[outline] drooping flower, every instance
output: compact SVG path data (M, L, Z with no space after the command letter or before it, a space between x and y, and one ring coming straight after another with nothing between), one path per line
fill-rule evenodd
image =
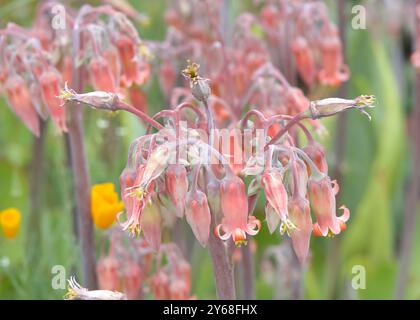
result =
M284 220L286 219L288 214L287 209L287 200L288 202L287 192L285 188L282 180L282 176L278 168L274 168L270 170L265 170L262 176L261 182L264 189L267 200L281 218Z
M147 102L147 97L145 92L137 86L134 85L127 89L129 90L128 91L131 103L135 108L145 113L147 113L148 109Z
M274 233L274 232L277 228L279 225L281 220L280 216L270 204L271 203L267 202L266 201L265 210L266 219L270 234Z
M143 282L143 277L142 272L139 265L133 261L129 261L124 271L123 278L123 283L124 291L126 294L128 299L130 300L138 298Z
M288 205L290 221L297 227L290 231L290 236L292 240L293 248L298 258L301 263L305 262L306 258L308 254L309 250L310 239L312 231L312 220L311 216L310 211L309 201L303 198L296 197L298 198L292 198Z
M3 234L6 238L11 239L15 238L20 228L21 219L21 215L19 210L15 208L9 208L0 212L0 225L3 231Z
M67 129L65 115L65 109L61 107L62 102L60 98L59 98L61 86L61 78L58 72L55 69L51 68L46 70L40 75L39 79L42 95L43 100L49 111L53 121L56 126L60 132L67 132Z
M328 174L328 166L327 162L324 148L318 143L314 141L311 141L303 150L309 157L314 163L318 169L320 171L325 174ZM309 170L310 170L310 166L308 166Z
M316 73L316 67L314 57L306 39L303 37L297 37L292 43L292 51L294 55L295 60L297 69L300 77L304 81L307 86L312 87L315 81Z
M221 206L223 214L222 223L215 227L215 233L221 240L226 240L232 237L232 239L237 246L247 243L246 238L246 234L253 236L259 232L261 225L260 221L253 216L248 216L248 199L246 194L244 182L232 173L228 173L221 183L220 188L220 192Z
M338 185L336 181L331 181L328 176L324 175L323 177L311 177L308 184L311 203L312 208L316 217L316 222L314 226L314 234L325 236L330 235L336 235L345 229L345 223L348 219L350 214L348 209L343 206L344 214L340 217L336 217L336 201L335 197L339 189Z
M114 185L111 183L103 183L94 185L91 190L91 209L93 221L95 225L99 228L104 229L109 228L115 220L117 214L123 210L124 206L122 202L118 200L118 196L114 189Z
M162 219L161 216L160 209L156 201L148 201L145 206L140 219L140 228L143 232L144 237L150 246L156 251L158 251L161 243L161 223Z
M18 75L14 75L9 77L6 82L5 86L5 90L7 95L7 99L10 106L13 111L23 122L29 130L31 130L34 135L39 136L40 131L39 122L38 116L34 107L32 103L31 95L28 87L23 77Z
M198 190L194 189L187 194L186 199L186 209L185 213L187 221L191 228L195 236L202 246L205 247L207 244L209 238L211 219L210 209L208 204L206 195L202 192Z
M113 256L108 256L99 260L97 264L97 271L98 283L99 289L104 290L116 291L120 288L120 283L118 271L120 266L118 260Z
M99 91L112 92L117 92L116 88L117 84L114 75L116 73L112 73L112 66L104 58L100 57L94 57L91 61L89 65L89 70L90 76L94 89Z
M134 83L138 83L139 72L138 68L139 68L136 58L136 45L131 38L125 35L120 35L117 40L116 43L122 68L121 82L124 86L129 87Z
M170 164L165 173L165 181L166 189L176 209L176 216L182 217L184 212L185 206L185 201L188 190L188 182L187 173L185 167L181 165L177 164Z
M158 300L166 300L170 299L170 293L169 289L170 283L168 275L162 270L158 270L155 275L154 274L152 278L150 281L150 286L153 297Z
M349 70L347 66L343 64L342 59L342 47L341 42L335 31L333 35L328 35L323 38L321 42L321 52L323 64L323 69L319 73L319 79L322 84L327 85L336 86L349 79Z

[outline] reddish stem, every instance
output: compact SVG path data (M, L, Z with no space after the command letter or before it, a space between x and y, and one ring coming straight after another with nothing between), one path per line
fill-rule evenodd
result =
M82 267L85 286L91 290L97 288L96 269L96 262L94 246L93 227L92 219L90 209L90 187L89 174L83 137L83 124L82 119L83 115L81 106L74 102L73 108L68 108L69 118L68 132L70 145L72 167L74 183L79 238L82 261ZM72 87L79 92L83 90L83 86L81 76L81 69L76 67L76 63L73 63L72 82ZM80 35L76 24L73 34L73 55L75 58L79 48Z

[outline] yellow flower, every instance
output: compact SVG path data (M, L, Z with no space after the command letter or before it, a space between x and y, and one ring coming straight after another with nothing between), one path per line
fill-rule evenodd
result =
M5 210L0 212L0 224L3 230L3 233L5 237L11 239L15 238L19 230L20 226L21 219L21 215L18 209L14 208L9 208Z
M91 211L94 224L99 228L105 229L111 226L115 219L117 214L122 211L124 207L122 202L118 200L118 196L116 192L112 183L95 184L91 190Z

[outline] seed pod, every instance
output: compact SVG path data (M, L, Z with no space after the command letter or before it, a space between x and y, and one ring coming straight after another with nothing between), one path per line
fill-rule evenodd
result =
M201 79L201 78L192 82L192 93L195 98L200 101L203 102L207 101L211 94L211 89L209 85L209 80L207 79Z

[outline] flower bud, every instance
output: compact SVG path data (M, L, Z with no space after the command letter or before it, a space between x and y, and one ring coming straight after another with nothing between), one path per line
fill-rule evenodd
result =
M116 84L115 79L111 71L111 67L105 59L101 57L94 57L91 61L89 66L89 70L90 76L94 89L99 91L112 92L116 92Z
M143 232L144 237L150 246L156 251L158 251L161 243L161 217L160 210L156 202L149 201L146 205L140 219L140 227Z
M61 101L58 97L60 93L60 83L61 81L60 76L56 71L48 70L43 72L39 79L40 83L43 100L45 104L48 108L51 116L57 128L62 132L66 132L67 130L65 115L65 109L61 107Z
M328 165L326 160L325 151L322 145L314 141L311 141L303 150L309 157L314 163L318 169L320 171L325 174L329 173L328 172ZM308 165L309 170L311 169ZM310 174L312 173L309 171L309 175Z
M370 115L363 109L368 108L374 108L375 98L376 97L372 96L363 95L351 100L347 99L335 98L329 98L315 101L311 101L310 106L310 116L314 119L331 116L344 111L348 109L353 108L357 109L364 114L370 119Z
M275 229L276 230L280 223L281 219L279 215L275 210L270 204L269 202L266 202L265 208L265 212L266 218L267 223L270 234L274 233Z
M188 190L188 182L187 173L185 167L181 165L173 164L168 166L165 175L165 181L166 189L172 201L176 208L176 214L178 217L182 217L184 212L185 206L185 201Z
M261 182L263 186L267 200L271 206L277 213L283 221L287 219L288 213L288 195L282 180L282 177L278 169L273 169L269 171L265 171L262 177Z
M209 236L211 220L211 216L210 211L208 204L206 195L202 192L198 190L191 190L186 197L186 217L187 221L191 228L195 236L202 246L205 247L207 244Z
M299 75L306 85L310 87L314 84L316 72L316 67L314 57L312 52L308 44L306 39L302 37L297 37L292 44L292 50L295 60L296 65Z
M308 254L309 250L310 238L312 231L312 219L311 219L309 203L305 198L292 198L288 205L289 211L289 216L292 223L297 227L290 231L290 236L292 240L293 248L300 262L304 263Z
M90 92L83 94L78 94L73 90L68 88L66 83L64 88L61 92L59 98L65 101L72 101L78 103L86 104L96 109L101 109L111 111L116 111L119 98L118 98L117 94L101 91L96 91Z
M31 97L29 89L25 81L20 75L15 75L8 78L5 84L5 90L7 95L7 99L10 106L13 111L26 126L34 135L39 136L40 130L39 125L39 121L38 116L34 107L33 106Z

